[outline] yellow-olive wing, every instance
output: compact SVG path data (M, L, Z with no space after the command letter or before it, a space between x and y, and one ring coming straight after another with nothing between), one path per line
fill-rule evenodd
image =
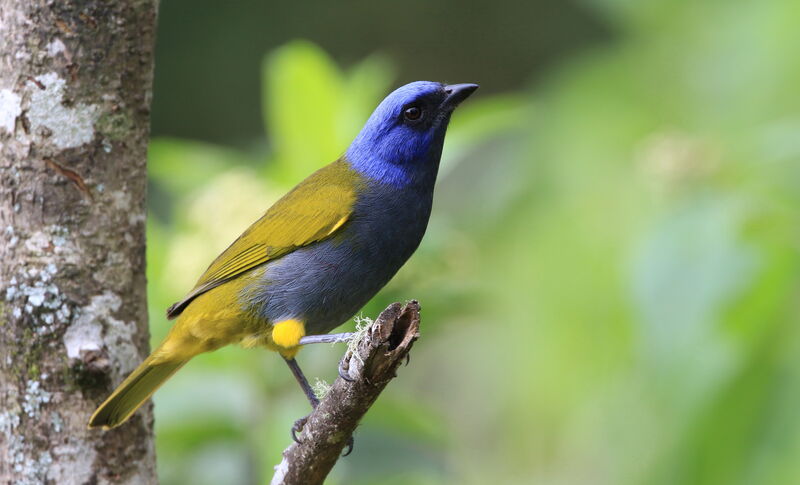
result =
M327 238L336 232L349 218L353 209L359 177L345 162L337 161L315 172L277 202L222 253L212 263L198 281L194 289L182 300L171 306L167 311L168 318L176 317L199 295L269 261L274 260L299 248Z

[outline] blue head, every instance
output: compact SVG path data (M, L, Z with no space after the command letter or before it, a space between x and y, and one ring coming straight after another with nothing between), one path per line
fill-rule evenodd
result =
M417 81L398 88L381 102L346 152L346 158L355 169L373 179L396 186L404 186L411 183L435 180L445 134L453 109L479 87L475 84L463 84L447 85L435 82Z

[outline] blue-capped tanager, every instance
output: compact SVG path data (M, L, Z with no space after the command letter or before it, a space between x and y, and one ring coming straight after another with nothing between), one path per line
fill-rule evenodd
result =
M314 406L315 398L294 359L303 336L327 333L350 318L392 278L420 244L430 216L435 182L447 127L454 109L479 87L475 84L453 84L419 81L398 88L381 102L343 156L309 176L277 202L212 262L186 297L168 308L167 317L178 319L163 342L133 371L92 415L88 426L111 428L124 422L170 377L194 356L237 342L245 347L262 346L282 354Z

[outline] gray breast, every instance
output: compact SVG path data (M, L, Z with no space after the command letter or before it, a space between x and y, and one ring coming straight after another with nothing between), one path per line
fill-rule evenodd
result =
M431 207L432 191L425 192L409 188L399 189L375 184L360 195L351 218L334 237L297 250L265 266L261 272L258 285L242 296L244 305L268 321L275 322L294 317L305 322L307 334L327 333L351 317L373 297L394 275L417 248L426 229Z

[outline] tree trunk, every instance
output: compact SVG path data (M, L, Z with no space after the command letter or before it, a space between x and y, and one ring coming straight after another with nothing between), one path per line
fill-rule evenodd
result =
M112 431L89 430L85 427L94 408L148 352L145 276L145 210L146 162L157 0L0 0L0 483L29 484L156 483L151 410L139 413L126 425Z

